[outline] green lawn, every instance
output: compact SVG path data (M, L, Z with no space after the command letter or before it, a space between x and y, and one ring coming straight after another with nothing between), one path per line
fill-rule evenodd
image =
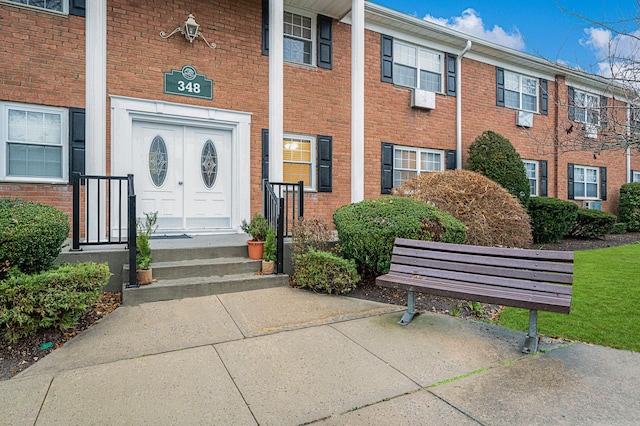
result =
M606 346L640 352L640 243L630 245L596 250L576 251L575 256L573 292L571 311L569 315L542 312L538 314L538 333L550 336L559 337ZM499 324L506 327L525 331L528 327L528 310L513 308L505 308L499 319Z

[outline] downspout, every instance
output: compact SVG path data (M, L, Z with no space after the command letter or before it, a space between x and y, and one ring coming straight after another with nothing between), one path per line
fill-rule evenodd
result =
M472 42L468 39L465 47L456 58L456 69L457 73L456 84L456 169L462 169L462 72L461 68L462 58L472 47Z

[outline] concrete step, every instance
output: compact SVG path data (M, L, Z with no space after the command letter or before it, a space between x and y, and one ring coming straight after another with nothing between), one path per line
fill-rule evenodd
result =
M238 257L218 257L216 258L193 258L189 260L185 260L158 262L154 261L151 265L153 272L153 278L160 280L171 280L183 278L218 276L244 274L248 274L258 272L261 268L261 261ZM123 272L127 278L128 276L129 265L123 265Z
M123 303L127 305L136 305L149 302L178 299L253 290L282 286L287 286L289 282L289 276L284 274L276 275L263 275L259 273L245 273L220 276L214 276L171 279L161 279L154 283L136 288L123 288Z
M211 259L220 258L241 257L246 258L248 255L246 243L240 245L218 246L179 247L157 248L152 248L152 255L155 263L199 259Z

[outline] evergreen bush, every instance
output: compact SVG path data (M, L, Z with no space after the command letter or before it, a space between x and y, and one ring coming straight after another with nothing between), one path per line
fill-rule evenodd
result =
M390 196L377 199L366 200L341 207L334 212L333 221L338 234L340 247L345 258L354 260L361 274L377 276L387 273L389 269L392 250L395 239L398 237L463 244L467 235L464 225L452 216L426 203L397 196Z
M596 239L597 238L601 238L610 233L616 221L616 216L610 213L602 211L583 208L579 208L576 222L571 232L571 235L576 237Z
M630 232L640 232L640 182L624 183L620 189L620 196L618 208L618 215L620 222L623 222L627 224L627 230Z
M520 156L508 139L492 131L486 131L470 145L468 151L469 155L466 169L478 172L504 187L507 191L518 199L526 209L530 195L530 187L525 168Z
M294 255L294 262L296 266L293 278L296 285L309 288L315 291L320 291L329 293L344 294L352 291L360 280L354 260L346 260L330 252L318 251L310 247L307 252Z
M528 209L531 220L533 239L534 243L554 243L559 241L565 236L569 234L575 225L578 213L578 206L574 203L555 198L545 197L531 197Z
M0 203L0 265L9 262L11 267L16 267L23 273L36 273L46 270L53 264L61 250L70 230L69 219L67 215L51 206L24 201L3 199Z

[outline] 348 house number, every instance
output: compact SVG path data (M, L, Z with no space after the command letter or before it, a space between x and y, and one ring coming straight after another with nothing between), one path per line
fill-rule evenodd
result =
M178 90L182 92L196 93L196 94L201 92L200 84L198 83L187 82L186 84L183 80L179 81L178 82Z
M186 65L180 70L174 70L170 73L165 73L165 93L168 93L185 96L198 97L208 99L212 99L213 91L213 82L201 74L197 74L196 70L192 66Z

